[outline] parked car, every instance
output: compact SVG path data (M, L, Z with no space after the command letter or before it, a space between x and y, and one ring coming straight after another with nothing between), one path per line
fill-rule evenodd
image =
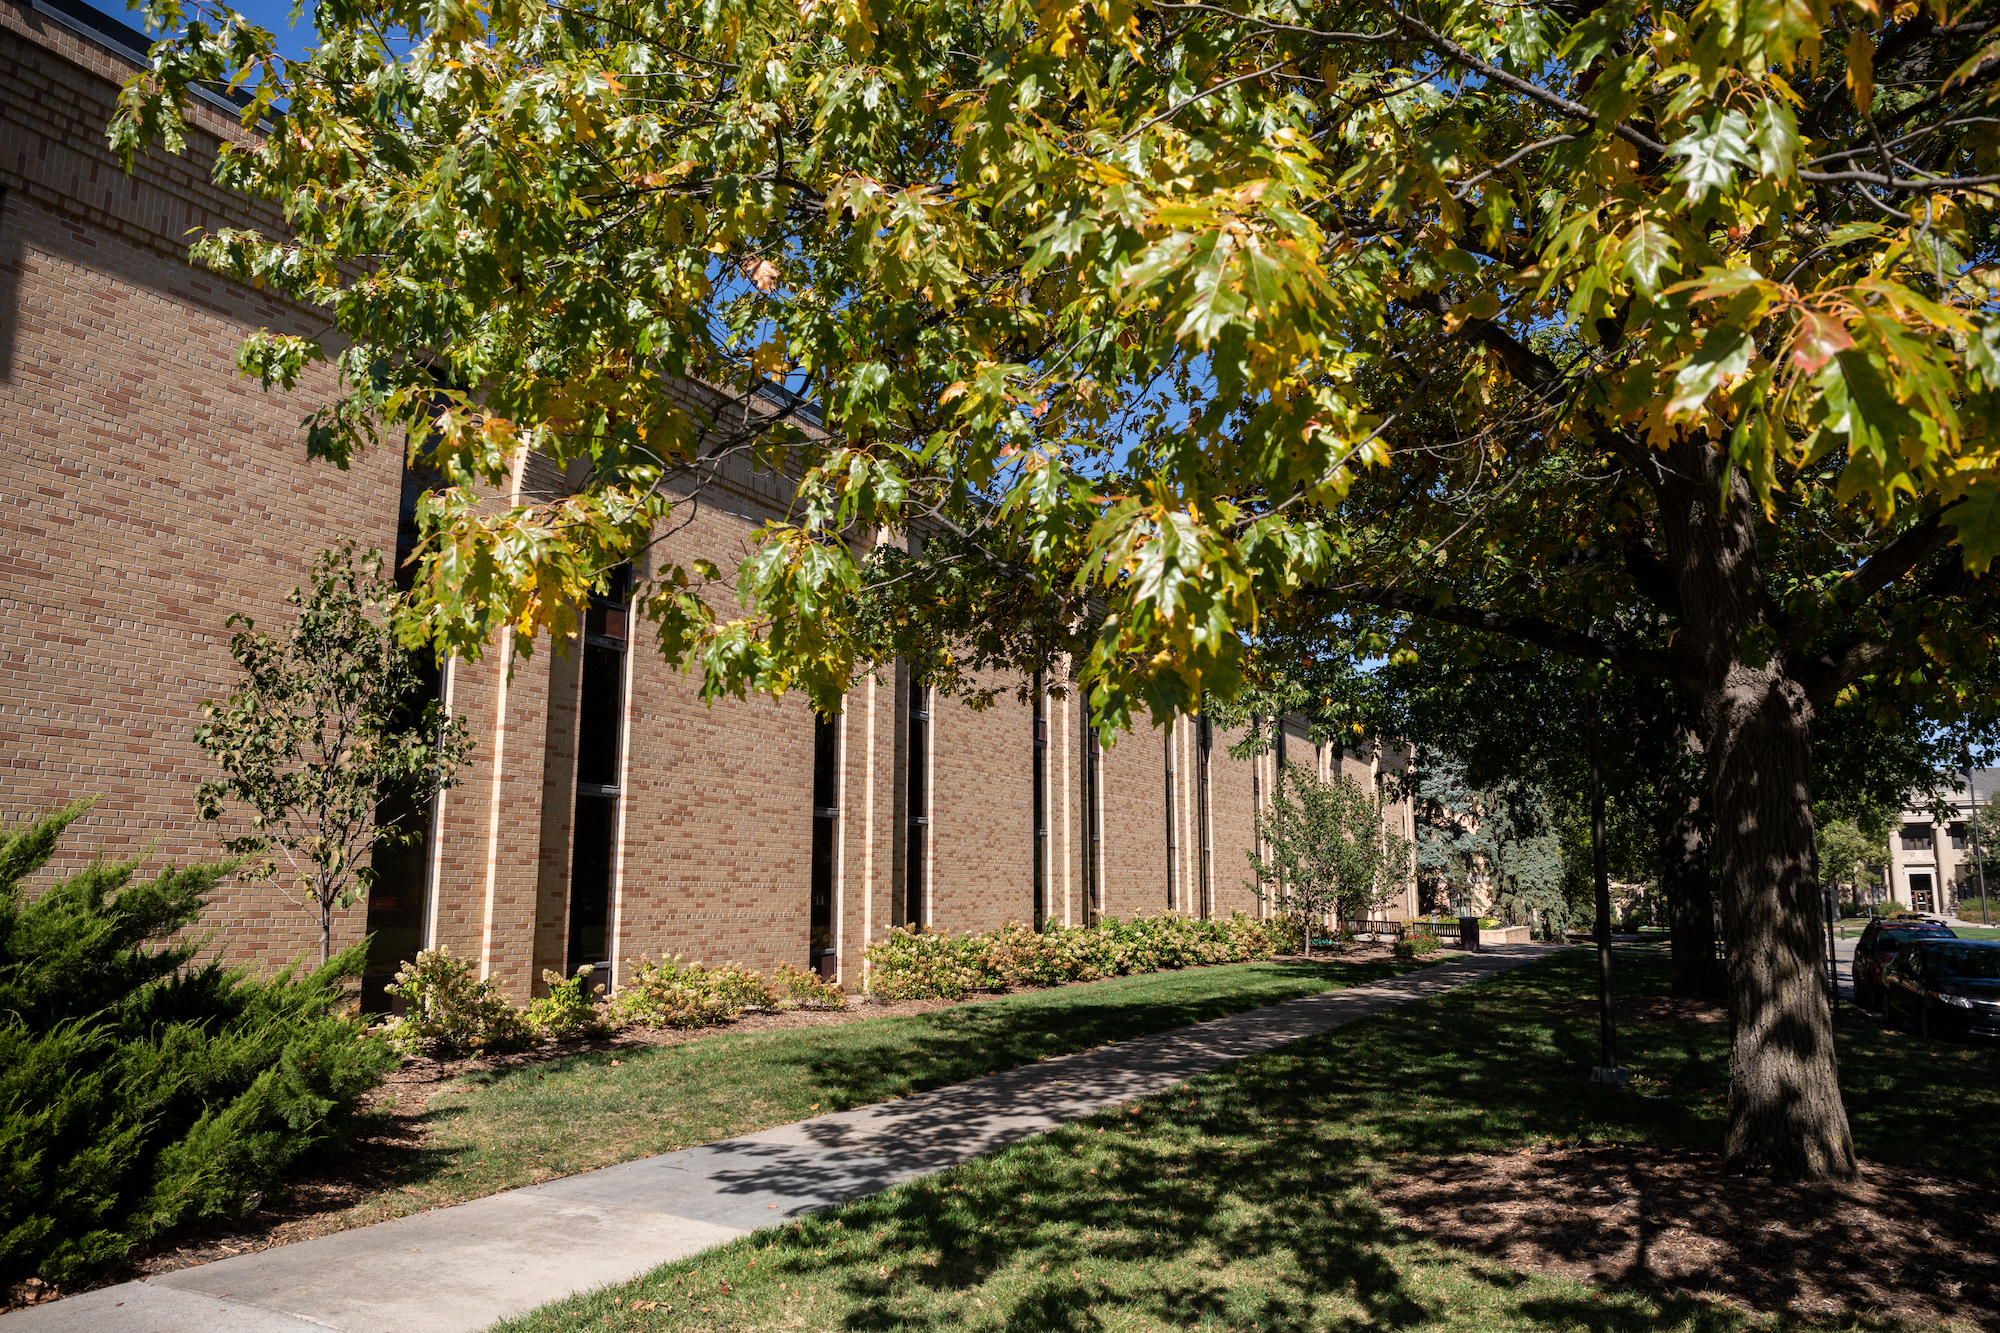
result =
M1939 923L1911 917L1874 920L1866 927L1857 943L1852 970L1855 1000L1863 1009L1880 1009L1883 1004L1885 970L1903 946L1916 939L1940 938L1957 939L1955 932Z
M1885 972L1884 1020L1892 1026L1913 1025L1926 1037L1947 1033L2000 1036L2000 941L1920 939L1903 944Z

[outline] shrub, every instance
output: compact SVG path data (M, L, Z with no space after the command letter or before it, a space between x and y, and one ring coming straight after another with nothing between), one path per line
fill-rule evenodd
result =
M896 926L885 941L869 946L865 955L870 965L869 992L889 1001L918 998L960 999L971 990L999 984L989 967L994 958L985 941L975 936L955 937L944 933L916 931Z
M1411 933L1408 937L1397 942L1393 947L1392 952L1397 958L1411 959L1432 956L1440 949L1439 937L1429 931L1420 930Z
M305 1153L344 1146L365 1123L359 1102L396 1062L393 1053L344 1010L366 951L359 944L302 977L289 969L262 980L215 963L193 964L199 946L178 933L199 921L207 894L231 866L168 867L150 880L135 881L136 862L93 861L26 902L21 882L48 862L64 829L88 807L83 802L24 825L0 829L0 1286L28 1276L63 1285L115 1264L133 1244L178 1226L239 1217Z
M389 1040L399 1051L446 1056L459 1056L517 1050L526 1045L532 1033L526 1016L512 1005L492 980L474 980L470 963L452 958L447 946L420 951L414 960L404 964L386 991L407 1001L406 1014L386 1027Z
M592 1000L589 980L594 968L588 964L566 981L560 973L546 969L541 974L551 993L531 1001L526 1017L528 1024L539 1034L553 1039L596 1038L607 1035L616 1027L606 1007Z
M885 999L933 998L955 1000L972 991L1022 985L1053 985L1206 964L1269 958L1274 952L1297 951L1298 920L1260 921L1238 912L1226 921L1205 921L1177 916L1148 917L1125 923L1111 917L1094 926L1050 926L1039 932L1017 922L992 930L964 936L895 929L887 940L867 949L870 993Z
M788 963L780 963L770 985L777 1007L805 1009L840 1009L846 1006L846 995L838 984L820 977L817 973L799 969Z
M630 981L620 989L612 1005L616 1019L653 1027L690 1028L714 1025L737 1017L745 1007L773 1005L772 993L759 975L732 962L711 970L698 961L686 965L679 955L656 962L643 958Z

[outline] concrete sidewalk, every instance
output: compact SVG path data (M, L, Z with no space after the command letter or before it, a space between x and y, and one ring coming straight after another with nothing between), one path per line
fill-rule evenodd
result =
M1373 985L1309 996L1209 1022L1044 1061L905 1099L822 1116L730 1140L614 1166L396 1220L90 1292L0 1317L0 1333L467 1333L572 1293L623 1280L757 1229L949 1167L1124 1102L1157 1093L1238 1060L1406 1003L1434 996L1555 952L1555 946L1504 946Z

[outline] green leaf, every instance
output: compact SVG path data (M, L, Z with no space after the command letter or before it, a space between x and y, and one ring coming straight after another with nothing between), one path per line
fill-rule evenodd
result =
M1767 177L1787 178L1792 175L1798 140L1795 118L1790 107L1780 99L1770 97L1759 106L1755 135L1761 173Z
M1949 510L1949 517L1957 527L1958 542L1964 550L1963 560L1968 572L1977 575L1985 571L2000 554L2000 476L1987 475L1974 480L1964 489L1962 502Z
M1619 248L1621 270L1649 301L1658 295L1663 272L1673 263L1680 247L1669 231L1651 216L1642 214Z
M1666 408L1666 415L1671 418L1699 411L1709 396L1729 377L1743 373L1748 367L1755 346L1748 331L1735 326L1719 326L1709 330L1701 345L1676 374L1674 391Z
M1685 184L1687 201L1698 204L1711 193L1733 184L1736 170L1751 162L1751 123L1741 112L1732 108L1710 116L1706 121L1696 119L1692 132L1668 146L1667 154L1684 159L1673 178Z

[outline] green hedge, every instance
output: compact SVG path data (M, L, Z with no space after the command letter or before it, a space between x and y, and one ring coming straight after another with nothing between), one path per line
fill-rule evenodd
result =
M869 992L885 999L926 998L957 999L972 991L1019 985L1050 985L1207 964L1261 959L1300 948L1298 923L1288 920L1257 920L1238 912L1228 920L1206 921L1176 916L1148 917L1124 923L1110 918L1095 926L1051 926L1039 932L1019 923L961 936L896 928L886 941L868 946Z
M309 975L253 979L245 971L194 962L200 942L176 934L198 922L206 895L228 867L168 868L149 880L134 881L135 862L93 861L30 899L22 882L49 860L64 829L87 808L82 804L0 832L0 1283L35 1276L60 1286L118 1262L134 1243L174 1228L243 1214L303 1153L346 1142L358 1126L357 1103L396 1061L392 1052L348 1015L345 980L358 975L366 947L358 945Z

